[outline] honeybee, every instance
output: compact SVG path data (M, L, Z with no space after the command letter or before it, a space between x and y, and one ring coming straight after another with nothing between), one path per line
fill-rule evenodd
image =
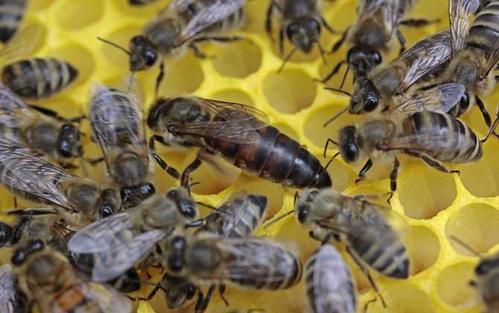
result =
M433 168L446 173L459 173L459 171L447 169L441 162L458 163L472 162L480 159L483 153L481 142L473 131L461 121L448 114L429 111L422 111L408 114L402 113L385 115L365 121L357 126L349 125L342 128L339 132L339 138L338 145L341 156L348 163L354 163L368 158L358 175L357 183L362 180L373 164L373 159L383 156L394 158L393 166L390 175L390 182L391 196L397 187L397 177L400 164L396 155L401 153L420 159Z
M5 313L29 313L30 309L28 300L26 296L19 287L19 283L17 278L13 272L11 265L5 264L0 267L0 312Z
M398 27L403 26L423 27L434 21L423 19L403 19L415 4L416 0L365 0L358 3L357 10L358 17L355 24L347 29L339 40L332 46L332 52L336 52L341 47L345 41L349 41L350 47L347 53L347 58L336 65L332 70L322 81L325 82L332 78L340 69L342 65L347 64L349 69L352 69L354 76L354 80L358 77L364 76L372 69L382 63L384 55L389 52L394 38L397 38L401 46L400 51L405 51L405 39Z
M24 16L26 8L27 0L3 0L0 4L0 42L5 43L9 41L13 37L17 30Z
M58 212L74 224L84 225L89 222L115 213L120 206L119 194L114 189L108 188L103 188L88 178L83 178L75 175L54 164L48 162L40 158L35 151L4 139L0 139L0 184L17 195L26 199L37 202L54 205L59 208Z
M56 161L64 167L70 166L74 158L83 156L83 150L81 140L81 133L74 123L80 121L81 117L66 119L60 116L55 112L49 109L35 106L29 106L20 98L8 88L0 85L0 137L7 140L21 144L48 155L52 160Z
M154 2L157 0L129 0L129 4L132 5L137 6L141 6L149 4Z
M132 312L132 306L128 299L110 287L88 281L78 276L68 261L63 255L48 247L40 240L33 240L16 250L12 258L12 263L15 267L15 271L21 289L36 305L41 313L66 312L83 312L87 313L110 312Z
M324 55L324 50L319 42L322 26L332 33L336 33L325 20L322 15L322 0L272 0L268 8L266 20L266 30L271 37L272 31L272 18L274 13L278 12L281 23L279 34L279 49L281 56L284 51L284 38L285 34L290 42L295 46L285 58L281 69L297 50L308 54L316 43L322 56Z
M318 159L298 143L273 127L262 121L266 119L266 114L254 108L240 104L207 99L196 97L180 97L176 98L159 98L150 109L147 121L148 126L156 135L153 139L167 145L189 147L200 147L201 151L195 161L185 169L182 179L182 186L188 186L188 174L200 166L203 155L216 153L222 156L237 167L271 181L295 188L302 188L310 186L325 187L331 186L331 180L327 171L323 168Z
M365 273L368 273L364 263L385 276L393 278L404 279L409 276L409 260L406 248L394 228L389 224L382 208L368 201L360 196L350 197L329 188L327 189L307 189L298 198L295 205L295 213L299 222L312 228L311 236L326 242L333 236L345 244L348 252Z
M23 98L38 99L49 97L54 95L64 89L76 79L78 75L78 71L75 66L68 62L53 58L31 58L14 62L3 67L0 74L2 82L14 92Z
M307 294L311 312L316 313L353 313L357 312L357 297L355 288L349 268L345 263L342 257L334 247L328 244L323 245L312 254L305 265L305 278Z
M200 221L194 221L198 214L197 206L184 188L172 188L165 194L155 194L130 210L100 220L86 226L75 233L68 242L68 248L72 253L93 255L92 280L100 282L108 281L116 278L146 258L158 242L168 237L177 227L192 226L197 226Z

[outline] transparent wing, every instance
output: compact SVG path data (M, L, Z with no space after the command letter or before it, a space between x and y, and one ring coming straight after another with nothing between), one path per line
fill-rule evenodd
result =
M458 83L447 83L434 86L428 89L420 90L416 90L410 93L407 93L399 97L395 101L396 105L388 110L388 113L398 112L411 113L425 110L428 111L433 111L446 113L450 111L453 107L457 105L465 93L465 87Z
M197 0L172 0L168 7L169 10L173 10L177 12L183 12L188 9L189 5L190 5L196 1Z
M86 296L90 299L97 303L102 312L116 312L131 313L133 308L131 303L129 299L125 296L113 288L107 285L89 282L87 284L87 291Z
M154 230L139 235L127 241L126 244L120 246L97 254L94 258L94 266L92 270L92 280L99 282L105 282L116 278L132 267L150 252L153 247L161 240L165 238L165 232L158 230Z
M37 115L30 110L28 106L19 96L14 93L8 88L0 84L0 123L1 127L5 127L5 131L19 128L26 125L32 121L37 121Z
M451 33L452 49L452 54L453 56L459 51L463 49L465 42L470 26L470 20L469 22L470 15L477 11L480 4L480 0L449 0L449 21Z
M239 143L257 141L260 137L259 130L267 126L267 115L263 112L253 107L241 104L201 98L195 98L201 106L211 113L214 117L211 121L201 122L187 123L181 126L177 133L203 137L209 139L227 142Z
M400 16L400 4L399 0L364 0L359 3L357 10L359 15L359 19L368 19L373 18L372 15L375 14L381 14L379 18L382 18L385 26L386 33L392 33L395 27Z
M29 25L19 31L14 37L0 53L0 65L5 65L16 60L29 55L33 53L41 43L44 33L44 28L39 25Z
M486 79L490 72L497 66L498 66L499 58L499 40L496 40L494 46L491 50L491 51L487 56L483 68L481 68L481 77L482 79Z
M398 62L406 64L408 61L410 65L406 73L398 90L400 94L411 86L416 82L433 71L440 66L449 60L451 56L451 49L450 34L449 30L445 30L430 36L429 36L418 42L412 47L405 51L399 58L392 62L392 66L397 64Z
M71 238L68 243L68 249L73 252L78 253L93 253L100 252L117 247L121 247L126 240L125 235L130 234L130 231L133 227L130 221L130 216L131 212L126 212L107 217L92 223L77 231Z
M11 266L9 264L5 264L0 267L0 312L5 313L15 313L17 297L17 293L16 289L17 279L12 270Z
M198 12L187 24L182 31L177 41L176 45L179 46L193 38L200 33L218 22L222 21L242 8L246 0L216 0L209 5Z

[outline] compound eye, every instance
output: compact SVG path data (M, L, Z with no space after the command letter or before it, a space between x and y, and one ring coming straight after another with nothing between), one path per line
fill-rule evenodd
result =
M113 215L113 210L112 208L108 206L105 206L100 209L100 216L101 218L105 218L110 216Z
M380 64L382 61L382 57L380 53L379 52L375 52L373 55L373 60L376 64Z
M308 216L309 212L309 208L305 206L303 206L299 208L298 217L299 222L303 224Z
M146 51L144 55L146 65L149 66L149 67L154 65L157 59L157 55L155 51L149 50L150 51Z
M366 98L364 110L368 112L375 110L378 104L378 99L375 95L371 94Z

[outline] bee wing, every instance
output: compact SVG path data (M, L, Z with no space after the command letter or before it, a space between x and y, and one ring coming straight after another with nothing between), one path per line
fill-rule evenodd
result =
M197 0L174 0L169 4L168 9L177 12L183 12L188 9L189 6Z
M78 253L95 253L105 251L121 244L126 239L119 237L133 227L130 221L130 212L125 212L110 216L92 223L77 231L71 238L68 243L68 249L73 252Z
M194 16L192 18L184 28L177 40L176 46L179 46L192 39L201 32L215 24L222 21L242 8L246 0L216 0L201 10Z
M63 190L59 189L61 184L74 184L81 183L82 178L78 177L56 165L46 161L40 158L37 152L28 148L0 138L0 164L2 168L2 172L0 176L0 182L9 188L21 191L30 195L38 200L42 200L56 205L69 210L78 211L78 208L73 208Z
M458 83L447 83L434 86L428 89L420 90L416 90L413 92L404 94L395 101L397 104L387 112L389 113L398 112L411 113L425 110L428 111L434 111L446 113L452 109L461 99L465 93L465 87Z
M267 117L265 113L253 107L241 104L201 98L196 98L199 104L211 112L215 118L211 121L187 123L181 126L177 133L203 137L209 139L225 142L239 143L244 142L253 142L260 138L259 130L267 126Z
M452 51L453 56L464 47L465 41L469 31L470 25L469 19L470 15L477 11L480 4L480 0L449 0L449 21L451 33Z
M429 36L418 42L412 47L407 50L398 58L393 63L403 59L412 61L410 66L406 73L398 90L398 93L402 93L420 79L432 72L450 59L451 53L451 49L450 34L449 30L445 30L430 36Z
M101 312L115 312L132 313L132 305L129 299L125 296L113 288L107 285L92 282L88 282L86 290L86 297L94 302L98 304Z
M15 313L17 297L17 293L16 289L17 279L12 270L11 266L9 264L5 264L0 267L0 312L5 313Z
M8 129L16 129L21 127L32 121L37 119L37 116L31 111L26 103L17 95L8 88L0 84L0 125Z
M8 63L29 55L33 53L38 46L40 45L43 38L44 33L44 29L38 25L29 25L18 32L14 37L0 53L0 64L5 65Z
M166 235L164 231L158 230L153 230L126 240L127 241L120 245L99 253L94 258L94 266L92 270L92 280L99 282L105 282L116 278L134 266L140 260L147 255L156 244L156 243L165 238Z
M359 3L357 10L357 14L359 15L359 19L366 18L366 19L375 14L381 14L381 18L385 25L385 29L387 33L392 33L394 30L400 16L400 2L397 0L364 0Z
M499 66L498 61L499 63L499 41L496 40L496 41L493 48L490 53L487 57L486 61L483 68L481 70L481 78L484 79L487 77L490 72L491 71L497 66Z

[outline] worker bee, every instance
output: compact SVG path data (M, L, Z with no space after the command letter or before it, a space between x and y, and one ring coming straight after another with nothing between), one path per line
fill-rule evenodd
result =
M353 313L357 312L357 298L352 276L342 257L334 247L328 244L325 244L315 251L308 260L305 266L305 278L307 294L312 313Z
M11 265L5 264L0 267L0 312L5 313L29 313L30 309L28 300L26 296L22 291L19 286L19 282L16 276L13 272Z
M71 252L79 254L91 254L93 258L92 280L100 282L108 281L116 278L147 257L159 241L165 239L178 227L197 226L200 221L194 221L198 214L197 206L184 188L172 188L165 194L156 194L129 210L97 221L82 228L72 236L68 243L68 248Z
M40 240L33 240L16 250L12 258L12 263L15 267L15 273L19 280L19 285L21 289L36 305L41 313L66 312L83 312L87 313L108 312L132 312L132 306L128 299L110 287L88 281L78 276L68 261L63 255L48 247Z
M267 12L266 23L266 30L271 36L272 32L272 17L277 10L281 21L281 25L279 33L279 48L281 56L284 51L284 38L285 34L290 42L295 46L285 58L281 70L287 61L291 59L292 55L298 50L308 54L316 43L322 56L324 56L324 50L319 42L322 26L332 33L336 33L322 16L322 0L278 0L271 1Z
M33 105L29 106L20 98L8 88L0 85L0 137L22 145L25 145L37 151L48 155L50 159L56 161L64 167L71 166L73 159L77 157L82 157L83 151L81 140L81 133L74 123L80 121L81 117L66 119L58 115L56 112L49 109Z
M409 276L409 260L406 248L394 228L389 224L382 208L368 201L360 196L350 197L329 188L327 189L309 189L303 192L298 198L295 205L295 213L299 222L312 228L312 236L325 242L330 240L332 235L346 244L347 251L363 270L367 273L364 263L368 265L385 276L393 278L404 279Z
M390 51L392 41L396 36L401 46L400 50L402 53L405 49L405 39L398 27L403 26L423 27L434 21L423 19L402 19L412 8L417 0L365 0L358 3L357 10L358 17L355 24L347 29L339 40L332 46L332 52L336 52L343 44L346 40L350 43L350 47L347 53L347 58L336 65L333 69L322 81L325 82L332 78L340 69L342 65L347 64L349 69L352 69L354 76L354 80L358 77L364 76L372 69L382 63L384 55Z
M459 173L459 171L449 169L440 162L459 163L473 162L480 159L483 153L481 142L473 131L461 121L448 114L430 111L422 111L408 114L403 113L384 115L378 118L368 120L357 126L349 125L340 129L338 145L342 158L348 163L354 163L368 158L358 175L357 182L363 179L372 166L373 159L386 155L394 159L393 165L390 175L390 186L392 194L397 188L397 177L400 164L396 156L399 152L420 159L433 168L446 173Z
M154 2L157 0L129 0L129 4L135 6L141 6L149 4Z
M23 18L26 8L27 0L2 0L0 3L0 42L6 43L13 37L17 30Z
M115 213L120 206L119 194L111 188L103 188L88 178L83 178L75 175L54 164L48 162L40 158L35 151L6 140L0 139L0 184L17 195L26 199L37 202L54 205L61 209L57 211L76 224L85 224L89 222Z
M326 187L331 186L331 180L327 171L323 168L318 159L292 139L281 133L275 128L262 121L266 119L266 114L254 108L240 104L194 97L177 97L179 98L158 99L150 109L147 121L148 126L156 135L152 140L158 140L166 145L202 148L195 161L185 169L182 179L182 186L188 185L188 174L200 166L203 155L219 154L237 167L271 181L295 188L303 188L309 186Z
M3 67L0 76L2 82L14 92L23 98L38 99L49 97L59 92L65 88L76 79L78 75L78 71L75 66L65 61L53 58L31 58L14 62Z

